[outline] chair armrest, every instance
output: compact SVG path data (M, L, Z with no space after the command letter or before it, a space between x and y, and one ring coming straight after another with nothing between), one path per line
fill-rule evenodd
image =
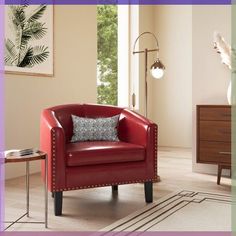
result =
M150 136L151 131L157 129L157 125L148 119L144 117L141 115L129 110L125 109L121 112L118 130L119 137L122 141L131 143L141 145L145 147L147 146L150 138L155 138L154 135Z
M65 188L66 181L65 180L65 170L66 166L65 159L65 136L64 131L60 124L57 120L55 116L53 111L45 109L42 113L41 117L40 132L40 149L48 154L48 187L50 191L58 191L63 188ZM44 174L44 165L42 165L42 171Z
M144 146L146 150L146 154L147 172L151 179L155 181L157 180L157 136L158 126L154 123L148 119L132 111L124 109L121 113L119 125L118 130L119 137L121 141L127 142L135 144Z

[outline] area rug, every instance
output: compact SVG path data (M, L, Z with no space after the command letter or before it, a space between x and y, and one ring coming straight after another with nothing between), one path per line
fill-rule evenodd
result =
M112 232L116 231L121 232L126 231L130 232L145 231L231 231L231 196L222 194L183 190L160 199L159 201L149 204L144 208L116 222L101 230L104 232Z

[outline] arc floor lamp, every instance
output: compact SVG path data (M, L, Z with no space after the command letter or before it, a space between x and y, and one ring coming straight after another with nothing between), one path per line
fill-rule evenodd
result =
M133 55L136 54L145 54L145 115L147 118L148 104L148 80L147 82L148 71L147 66L148 68L148 53L153 52L157 52L157 60L152 64L150 68L150 72L153 78L157 79L161 79L163 77L164 73L165 67L161 61L160 61L158 56L159 48L159 44L157 38L153 33L149 32L142 32L137 38L134 43L133 51ZM148 35L146 34L152 35L154 39L156 42L156 48L154 48L150 49L146 48L143 50L136 51L135 48L138 41L143 35Z

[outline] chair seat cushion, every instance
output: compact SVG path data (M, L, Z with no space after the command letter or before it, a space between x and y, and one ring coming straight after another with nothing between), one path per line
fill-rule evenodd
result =
M143 146L124 142L96 141L90 141L86 142L68 143L66 147L66 152L67 166L74 166L95 165L102 164L117 163L124 162L143 161L145 158L145 150Z

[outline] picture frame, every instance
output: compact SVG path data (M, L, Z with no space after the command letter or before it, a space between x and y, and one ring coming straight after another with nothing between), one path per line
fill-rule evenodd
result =
M5 53L4 57L5 65L5 74L19 74L35 76L54 77L54 12L53 5L5 5Z

